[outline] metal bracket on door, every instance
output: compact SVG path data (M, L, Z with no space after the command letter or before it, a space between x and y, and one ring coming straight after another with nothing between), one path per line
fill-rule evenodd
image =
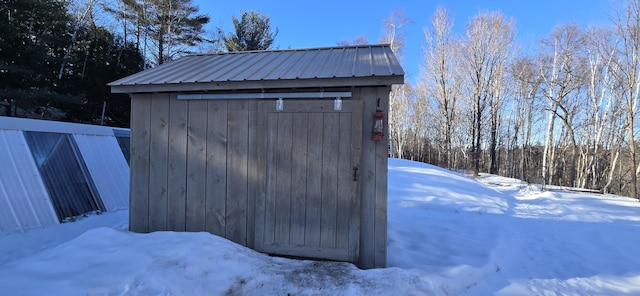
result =
M278 98L276 101L276 111L282 111L283 109L283 98Z
M358 166L354 166L356 167L353 167L353 181L358 181Z

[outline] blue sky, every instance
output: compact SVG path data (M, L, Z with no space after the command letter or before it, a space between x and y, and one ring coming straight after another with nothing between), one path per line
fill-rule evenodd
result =
M418 74L423 41L423 29L430 25L430 20L436 8L440 6L446 7L455 20L456 30L461 33L469 19L480 12L500 11L507 17L514 17L517 29L517 41L527 48L535 47L540 39L549 33L556 25L572 21L584 27L590 24L599 25L610 25L609 15L612 11L611 0L441 0L410 0L372 1L326 0L316 1L252 0L229 0L225 1L193 0L200 8L200 12L208 14L211 18L208 30L220 27L227 32L232 30L231 15L239 16L243 10L253 10L270 16L272 26L280 29L274 43L280 48L303 48L335 46L339 41L355 39L364 34L370 43L376 43L382 34L382 21L395 11L402 9L412 22L407 25L405 55L402 63L409 80L413 81Z

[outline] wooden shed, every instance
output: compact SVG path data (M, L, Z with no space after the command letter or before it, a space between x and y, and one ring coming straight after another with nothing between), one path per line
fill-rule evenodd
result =
M112 93L129 93L132 99L131 142L130 230L135 232L170 231L207 231L259 251L271 254L353 262L364 268L384 267L386 263L387 223L387 171L388 137L378 141L371 140L372 122L378 106L388 115L390 85L404 83L404 73L389 45L360 46L244 52L187 56L110 83Z

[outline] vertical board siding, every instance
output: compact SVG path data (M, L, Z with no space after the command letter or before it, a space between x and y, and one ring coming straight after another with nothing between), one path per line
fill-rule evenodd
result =
M284 253L296 254L293 247L298 246L307 254L322 252L348 260L356 260L362 268L384 267L386 263L387 140L376 142L370 140L370 129L377 98L381 98L381 107L388 113L388 87L353 88L353 113L329 111L327 102L285 104L285 112L273 112L275 102L252 100L177 100L176 95L153 95L154 103L150 95L134 95L132 102L131 195L131 230L141 232L165 229L181 231L208 231L244 245L264 250L266 245L286 245ZM353 180L354 167L358 168L358 181ZM339 229L350 229L346 236ZM155 158L166 157L164 162ZM349 255L340 251L347 249Z
M220 236L226 237L226 201L227 171L227 144L228 140L227 129L227 100L210 100L208 104L207 152L206 209L206 229L207 231Z
M249 112L248 108L248 104L246 100L230 100L228 103L228 127L227 167L227 181L226 204L226 237L235 242L244 245L246 244L248 189L248 136L249 132L248 119Z
M132 96L131 105L131 126L130 185L130 209L129 230L136 232L149 232L149 186L150 182L149 175L150 171L149 162L150 153L149 149L150 141L150 126L151 94L138 94Z
M352 174L353 170L352 157L351 152L352 148L351 141L352 126L351 121L351 114L345 113L340 113L338 120L340 128L337 134L339 140L350 144L348 145L341 145L338 151L337 194L338 197L336 211L336 229L349 229L350 225L349 221L349 217L352 213L351 204L352 199L357 197L352 195L351 188L355 187L352 183L354 182ZM349 247L349 235L337 235L336 248L345 249Z
M187 134L188 116L188 101L181 101L177 100L176 95L172 93L169 104L169 114L168 155L168 178L167 182L168 194L167 230L176 231L186 231L186 199L187 185L186 181L187 163L187 146L188 138Z
M389 87L361 88L358 97L363 98L362 135L362 163L361 178L362 182L361 189L360 245L359 264L361 268L373 268L386 267L387 221L387 171L388 133L382 141L374 141L370 140L372 120L377 106L377 98L380 98L380 106L387 116L389 104Z
M264 150L261 146L258 150L257 141L257 117L258 99L248 101L248 158L248 172L247 176L248 180L248 193L247 215L246 246L252 248L254 247L255 233L255 212L257 196L258 196L261 185L264 181L263 177L258 170L258 166L257 153L264 154Z
M320 234L321 242L320 246L324 248L336 248L336 226L337 221L336 217L337 207L337 174L338 156L334 152L335 147L339 147L338 131L339 127L339 113L324 113L324 128L322 135L323 139L322 148L322 182L321 186L322 190L321 195L321 228Z
M266 135L265 143L263 148L267 151L265 176L266 180L265 196L264 201L264 235L263 242L268 243L274 243L275 239L275 224L276 210L274 197L276 196L277 168L273 164L277 162L277 152L271 147L276 147L277 143L278 125L277 127L278 114L274 113L268 113L266 120L266 124L267 130L264 134Z
M383 140L376 143L375 152L375 183L376 187L375 192L375 227L374 249L375 254L374 267L379 268L386 267L387 257L387 195L388 157L389 137L387 132ZM380 106L385 113L385 123L384 130L388 131L389 97L390 87L378 87L376 89L378 98L380 98Z
M317 222L321 220L322 194L321 190L322 172L322 164L324 161L322 152L323 142L323 137L314 132L312 136L308 137L308 150L306 166L307 170L306 181L307 203L305 216L306 220L305 227L305 245L312 247L320 247L320 241L321 225ZM320 113L309 113L308 131L316 130L324 125L324 116Z
M291 162L292 167L291 176L291 214L290 243L296 245L304 245L305 241L305 225L306 203L306 186L301 186L307 183L306 175L307 173L307 139L309 135L307 131L308 127L308 114L304 113L293 114L292 130L292 146L293 148Z
M376 142L371 140L371 130L373 115L376 110L376 104L377 94L373 88L361 88L357 97L362 98L363 104L362 127L363 125L362 140L362 148L360 173L361 191L361 207L359 261L360 267L365 269L374 268L375 258L375 246L374 242L375 236L375 215L376 177L375 157L376 149Z
M167 221L168 199L168 157L169 121L170 117L169 113L170 99L169 94L153 94L151 99L150 120L150 152L149 167L150 171L149 176L149 232L166 230L168 225Z
M268 125L270 113L264 112L264 107L274 104L270 106L275 106L274 102L260 102L255 104L256 110L256 117L257 121L255 127L260 131L254 132L256 139L256 155L255 153L256 164L254 176L263 180L261 181L258 179L254 180L256 184L255 207L254 211L255 215L254 222L255 222L253 247L260 250L264 248L264 244L267 240L265 218L269 215L267 209L266 201L268 188L265 180L268 175L267 161L269 157L268 140L268 134L272 132ZM257 152L258 146L262 151ZM267 122L267 126L263 125Z
M207 101L194 100L189 102L188 111L188 120L187 133L188 137L187 146L187 183L186 212L185 216L186 220L185 226L187 231L203 231L207 228L205 227L206 193L206 159L207 115Z
M276 160L274 164L276 172L276 187L274 199L275 199L275 230L274 239L275 243L285 244L289 244L290 232L291 198L291 167L292 143L291 139L292 131L292 113L284 113L278 115L277 126L277 133L276 137L277 141L275 148Z
M354 187L350 193L352 197L351 200L351 211L349 217L350 228L349 239L349 244L353 258L353 262L357 262L359 256L360 236L361 229L360 222L361 208L360 206L362 198L360 182L361 166L362 141L361 136L363 132L362 118L363 108L362 100L358 100L354 108L354 113L351 119L351 128L352 166L356 168L355 176L357 180Z
M266 177L264 204L259 200L257 209L263 209L263 212L256 211L256 217L264 226L256 225L256 231L264 231L255 235L257 249L274 254L321 258L354 262L356 260L358 243L357 224L353 224L352 216L358 216L359 209L352 206L358 187L352 176L353 166L357 165L360 149L360 129L352 130L355 121L361 125L361 103L352 101L345 102L341 111L333 111L333 101L287 101L283 111L270 110L270 102L261 103L259 120L260 134L264 135L259 141L265 145L266 155L259 169Z

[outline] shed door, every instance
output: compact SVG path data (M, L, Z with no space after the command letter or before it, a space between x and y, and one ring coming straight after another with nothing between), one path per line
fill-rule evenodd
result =
M272 254L350 261L355 261L359 237L359 196L357 174L360 159L362 124L362 101L343 100L341 110L335 111L333 100L304 100L296 101L286 100L282 111L275 111L275 101L264 101L259 103L258 128L259 149L266 149L259 153L259 167L266 177L263 189L264 194L258 197L256 206L255 249Z

